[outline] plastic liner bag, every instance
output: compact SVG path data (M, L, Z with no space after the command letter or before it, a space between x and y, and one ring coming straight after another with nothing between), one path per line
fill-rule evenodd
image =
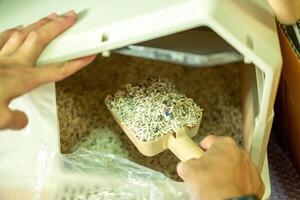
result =
M57 193L57 197L64 197L67 199L113 199L151 199L155 200L166 199L188 199L188 195L181 183L177 183L167 178L163 174L136 164L127 160L111 154L102 154L86 150L79 150L73 154L66 156L63 160L64 169L68 173L67 176L72 176L72 178L66 178L63 182L66 182ZM85 175L77 178L72 175L75 174ZM77 198L69 198L73 196Z
M29 120L29 124L23 130L17 131L8 130L0 131L0 200L20 199L24 200L28 199L57 200L111 200L116 199L120 200L124 199L129 200L133 199L146 200L178 199L182 200L191 198L186 186L182 183L176 182L168 178L161 173L137 164L117 155L106 153L102 153L81 148L71 154L61 155L59 148L59 133L54 84L48 84L37 89L13 101L9 107L25 111Z

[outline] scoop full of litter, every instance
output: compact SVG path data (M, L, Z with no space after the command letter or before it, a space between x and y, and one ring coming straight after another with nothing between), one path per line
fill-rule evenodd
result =
M126 85L125 90L119 91L107 98L106 103L109 107L118 117L135 135L140 141L148 142L160 139L161 136L174 133L174 130L177 130L183 127L194 127L200 122L202 115L202 109L190 98L189 98L184 94L176 89L175 86L166 79L161 79L151 78L136 86Z

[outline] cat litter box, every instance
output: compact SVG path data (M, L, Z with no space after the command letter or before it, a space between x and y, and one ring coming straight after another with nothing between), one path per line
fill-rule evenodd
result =
M45 49L38 62L40 64L62 61L97 53L108 56L112 53L111 58L97 60L92 66L97 66L97 61L109 65L112 59L129 62L123 66L147 63L147 71L154 64L164 62L168 65L177 66L178 76L194 72L187 72L182 65L188 66L188 70L203 70L212 75L219 73L213 71L219 68L227 73L234 70L239 77L240 106L242 115L241 127L241 144L250 154L251 158L259 168L266 187L264 199L269 199L271 190L266 150L274 114L273 107L282 63L274 16L266 1L253 0L249 1L229 0L225 1L211 0L162 0L144 1L132 0L92 1L67 0L63 1L29 0L15 1L0 1L1 30L21 24L27 24L52 12L62 13L73 8L79 15L78 22L55 40ZM81 149L70 154L61 154L61 141L58 117L55 84L48 84L14 100L10 105L26 112L30 122L25 129L18 131L3 130L0 135L0 197L4 199L168 199L190 199L189 194L184 184L170 179L161 173L138 164L118 155ZM84 78L82 83L92 81L82 71ZM181 85L193 84L187 80ZM12 8L16 14L11 14ZM205 124L204 117L201 126ZM107 69L111 74L115 72ZM117 65L112 68L117 70ZM99 80L103 74L99 74Z

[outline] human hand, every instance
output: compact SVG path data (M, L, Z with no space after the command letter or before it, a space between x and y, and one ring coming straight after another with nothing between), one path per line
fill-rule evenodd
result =
M206 150L202 157L198 159L192 159L185 162L182 162L177 165L177 171L179 175L186 183L191 190L192 193L197 200L221 200L248 195L256 195L260 200L264 192L264 186L260 176L256 167L251 161L247 152L240 149L236 144L233 139L226 137L208 136L200 144L202 148Z
M26 126L28 122L28 120L24 112L17 110L11 110L8 106L11 100L42 85L47 83L61 80L71 75L91 62L96 56L90 56L66 62L50 64L40 67L36 67L36 62L39 56L48 43L76 22L76 14L72 11L71 11L59 16L52 14L26 27L18 27L0 33L0 129L20 129Z
M269 3L275 13L277 18L281 23L286 24L291 24L296 23L299 19L300 21L300 1L298 0L268 0Z

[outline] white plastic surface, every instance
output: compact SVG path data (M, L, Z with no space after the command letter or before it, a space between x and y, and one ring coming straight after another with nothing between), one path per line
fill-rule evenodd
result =
M181 32L140 43L127 46L113 51L120 54L167 62L172 63L193 67L214 67L214 66L243 61L244 57L240 54L230 45L211 30L205 27L201 27Z
M199 10L194 8L202 5L204 1L194 0L155 0L151 1L129 0L88 0L84 1L78 0L55 0L51 1L47 0L25 0L21 1L16 0L12 1L0 1L0 13L1 21L0 30L15 26L21 24L27 24L45 16L52 12L63 13L73 8L79 15L79 20L75 25L47 47L40 59L41 63L65 60L121 47L131 44L151 39L197 26L199 17ZM108 36L108 41L102 42L103 33ZM9 13L13 10L19 16L13 16ZM34 15L28 14L34 11ZM190 15L186 15L189 10ZM177 16L175 21L173 16Z

